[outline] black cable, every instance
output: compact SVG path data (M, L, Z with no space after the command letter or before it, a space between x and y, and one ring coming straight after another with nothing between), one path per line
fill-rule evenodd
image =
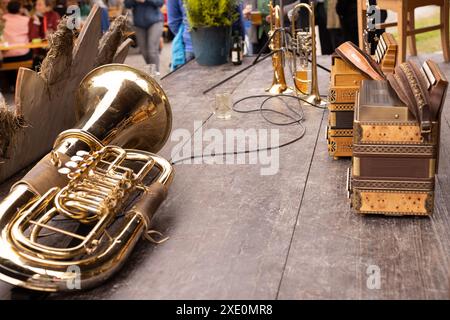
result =
M287 48L275 50L273 50L268 54L261 58L264 51L269 45L274 36L278 33L283 31L289 34L289 31L282 28L275 29L275 30L266 42L263 47L256 56L256 57L251 64L238 71L230 76L226 78L206 89L201 93L206 94L235 77L249 69L253 67L257 64L263 61L277 52L286 50L292 53L292 49ZM331 74L331 70L316 62L317 67ZM308 61L312 63L312 59L308 58ZM284 41L287 42L287 37ZM294 53L297 55L299 53Z
M170 76L179 71L183 68L190 63L196 59L191 59L170 72L160 78L160 80L163 80Z
M251 64L241 69L230 76L213 85L201 93L206 94L216 88L244 72L249 69L253 67L258 63L262 62L263 61L274 54L280 50L276 50L278 51L273 51L270 53L261 58L257 60Z
M253 150L249 150L228 152L224 152L216 154L206 155L192 155L189 157L182 158L171 162L172 166L186 161L200 158L232 155L245 154L256 152L269 151L286 147L295 143L302 139L306 133L306 129L303 125L304 117L303 108L300 114L295 110L285 101L280 98L289 98L304 102L318 109L324 110L325 108L311 103L300 97L285 94L271 95L266 94L264 95L254 95L242 98L233 103L232 110L238 113L248 114L258 112L264 120L271 124L279 126L286 126L296 124L300 126L301 130L301 134L297 137L287 142L274 147L258 148ZM282 100L287 108L298 116L298 118L283 112L263 107L269 100L277 98ZM242 102L251 99L255 99L258 98L265 98L257 109L243 110L236 109L236 106ZM277 114L290 119L290 122L276 122L267 118L264 114L266 112Z
M232 155L245 154L256 152L269 151L286 147L295 143L302 139L306 133L306 129L303 124L304 116L303 108L300 107L301 112L297 111L288 104L283 98L295 99L295 100L304 102L318 109L324 110L325 108L313 104L298 96L294 96L285 94L272 95L267 94L253 95L242 98L233 103L232 110L238 113L247 114L259 112L264 120L271 124L278 126L287 126L297 124L301 129L301 134L294 139L274 147L258 148L254 150L250 150L227 152L217 154L193 156L180 159L171 162L172 166L185 161L200 158ZM283 112L267 108L263 106L272 99L280 99L289 110L297 116L297 118L293 116ZM244 101L259 98L265 98L257 109L241 110L236 108L236 106ZM290 122L278 122L271 120L264 115L265 112L277 114L290 119ZM59 222L72 222L73 220L69 218L60 218L53 220ZM49 233L38 236L39 239L45 238L57 234L54 232L49 232ZM124 214L119 215L115 218L120 218L124 216Z
M230 76L226 78L206 89L201 93L206 94L216 88L249 69L253 67L259 63L263 61L274 54L281 50L273 50L268 54L267 54L261 58L265 50L269 45L271 42L273 38L277 33L282 31L282 29L275 29L271 36L269 38L259 52L256 57L251 64L240 70L236 72Z

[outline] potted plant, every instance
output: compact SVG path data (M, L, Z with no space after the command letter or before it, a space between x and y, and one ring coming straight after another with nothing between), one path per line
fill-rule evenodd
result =
M231 46L231 30L233 22L237 19L238 15L236 10L239 0L184 0L188 20L190 27L193 48L196 59L199 64L209 66L227 63Z

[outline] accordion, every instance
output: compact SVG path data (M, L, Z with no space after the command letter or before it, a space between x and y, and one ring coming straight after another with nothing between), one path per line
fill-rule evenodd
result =
M404 63L396 68L394 74L388 76L386 81L364 80L356 100L354 119L353 156L352 167L348 174L348 186L354 210L360 214L408 215L431 215L434 209L434 198L435 176L438 168L440 133L440 118L448 85L447 80L433 61L427 60L421 69L411 62Z
M360 87L361 81L368 78L354 67L342 59L338 54L332 55L331 84L329 94L329 100L330 104L328 105L329 113L328 118L327 137L328 153L336 159L340 157L350 157L352 153L353 123L354 111L354 106L356 94Z
M335 158L352 156L353 127L354 107L357 92L358 92L362 81L369 79L384 79L385 74L392 72L395 67L397 49L397 45L392 35L388 33L384 33L380 39L377 48L375 56L373 58L367 55L350 42L348 42L340 46L332 57L331 78L331 83L328 98L330 103L328 107L329 111L327 134L328 150L329 154Z

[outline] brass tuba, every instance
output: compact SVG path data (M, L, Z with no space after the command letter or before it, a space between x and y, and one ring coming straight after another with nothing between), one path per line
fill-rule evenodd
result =
M113 64L97 68L85 77L80 86L77 99L79 123L75 128L61 133L56 140L52 151L45 157L20 181L13 186L10 192L0 204L0 279L14 285L34 290L51 292L90 288L103 282L121 267L141 236L147 236L152 216L164 199L172 179L173 171L170 162L151 152L158 152L167 140L171 129L172 115L167 97L157 82L142 72L125 65Z
M310 103L316 105L325 105L326 103L321 99L318 86L317 63L316 43L315 22L315 9L314 4L312 1L310 4L302 3L296 5L292 10L291 31L291 35L292 37L290 47L292 54L292 69L294 86L297 92L306 96L306 100ZM300 9L304 9L308 12L309 18L309 31L306 31L297 29L297 25ZM310 60L312 64L308 64Z
M281 11L280 6L274 6L271 0L269 4L270 20L270 29L269 34L270 44L269 46L273 53L272 58L272 62L274 70L273 82L270 88L266 90L271 94L280 94L288 89L286 82L284 70L285 53L283 47L283 30L284 26L281 25L281 15L283 14Z

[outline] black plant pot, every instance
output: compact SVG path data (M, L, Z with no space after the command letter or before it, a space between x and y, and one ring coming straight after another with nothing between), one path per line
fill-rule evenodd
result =
M195 57L197 61L200 65L211 66L224 64L228 62L231 45L231 27L204 27L200 28L195 28L191 31L191 35Z

